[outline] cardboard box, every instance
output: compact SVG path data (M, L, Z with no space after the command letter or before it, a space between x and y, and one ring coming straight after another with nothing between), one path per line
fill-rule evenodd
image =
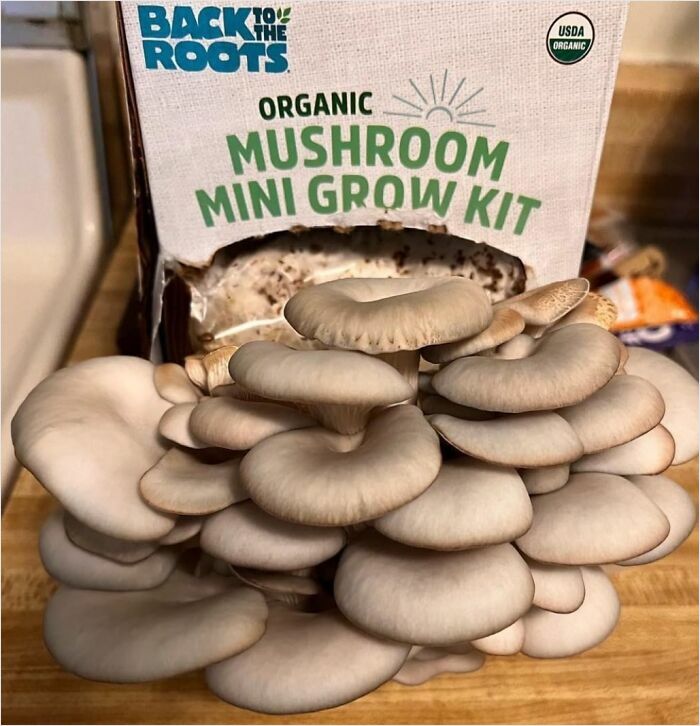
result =
M537 284L577 275L615 77L626 8L621 0L597 0L577 3L391 0L349 2L341 0L286 0L281 7L164 3L123 5L121 10L134 139L146 295L151 300L150 324L152 339L163 314L164 284L177 264L205 267L219 248L295 227L343 227L392 223L415 229L446 228L450 235L483 242L522 259ZM175 342L164 342L170 357Z

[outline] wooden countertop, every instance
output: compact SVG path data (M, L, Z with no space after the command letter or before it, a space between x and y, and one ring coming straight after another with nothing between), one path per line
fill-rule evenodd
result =
M287 717L270 717L235 708L222 702L206 690L201 672L144 685L116 685L86 681L61 671L44 648L41 635L42 609L54 586L41 567L37 549L38 529L55 503L27 471L22 472L4 515L2 533L2 722L44 724L75 723L513 723L670 723L698 723L698 530L672 555L656 564L614 572L613 578L623 604L620 623L611 638L598 648L572 659L541 661L521 656L504 658L490 657L482 671L467 675L444 675L420 687L408 688L392 682L352 704L320 713ZM136 275L134 230L131 225L120 243L69 358L73 361L116 352L115 333ZM671 475L696 497L698 470L697 460L671 471Z

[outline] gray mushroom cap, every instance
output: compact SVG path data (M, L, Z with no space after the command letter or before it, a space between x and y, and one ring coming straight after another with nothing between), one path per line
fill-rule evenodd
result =
M585 597L581 606L572 613L562 614L540 609L535 607L523 617L525 636L522 652L531 657L542 658L556 658L572 656L583 652L599 644L611 634L617 623L620 611L620 603L613 586L601 568L597 567L581 567L585 590Z
M485 656L467 644L459 647L437 648L420 648L416 654L407 660L392 680L407 686L415 686L423 683L438 675L445 673L469 673L480 669L485 664Z
M487 411L483 411L473 408L459 405L441 396L433 394L427 394L422 397L420 403L421 408L426 415L437 414L446 414L457 418L476 421L485 420L496 418L497 414Z
M335 707L355 699L371 691L392 677L404 663L411 646L377 638L356 628L345 620L336 609L316 614L302 613L271 604L267 629L259 642L241 654L211 666L206 671L207 686L220 698L240 707L270 714L287 714L313 711Z
M53 657L67 671L88 679L121 683L133 683L160 679L202 668L248 648L263 635L267 613L264 597L254 589L231 586L231 579L214 576L198 578L176 569L165 583L154 589L135 592L104 592L61 587L50 599L44 616L44 640Z
M652 384L642 378L632 375L615 376L603 388L575 406L559 409L558 414L568 421L582 443L586 454L593 453L626 443L649 431L659 423L664 415L665 405L660 393Z
M428 488L439 472L441 458L438 438L417 407L409 405L400 405L385 409L372 418L365 432L352 436L345 436L318 428L287 432L262 441L243 458L240 471L245 486L253 500L263 509L274 516L288 521L323 526L347 525L376 518L416 497Z
M86 361L56 372L37 386L22 404L12 422L12 433L17 457L58 500L78 519L94 530L119 539L142 541L157 539L173 527L174 517L153 510L141 499L138 489L139 478L165 453L157 429L161 416L171 405L159 396L153 384L153 365L138 358L115 356Z
M292 570L316 565L334 556L345 545L346 537L343 528L325 527L321 528L281 521L270 516L250 501L234 505L207 518L200 535L200 543L203 550L236 566L270 570Z
M589 282L584 278L575 278L567 280L554 282L520 294L497 303L494 306L495 310L507 308L517 311L524 319L528 325L549 325L557 321L582 302L589 290Z
M566 327L545 336L539 343L533 353L526 358L511 360L480 356L462 358L452 362L433 376L432 385L437 393L457 403L481 409L509 413L554 409L575 404L583 400L605 385L615 375L620 359L620 347L616 337L599 327L587 323Z
M631 476L630 481L636 486L658 506L667 518L670 524L670 530L666 538L653 549L638 556L618 563L622 565L640 565L655 561L669 554L679 546L691 533L697 520L697 513L696 506L693 500L683 487L667 477L660 476Z
M493 318L489 326L476 335L466 339L425 348L421 351L421 355L428 361L434 363L447 363L458 358L476 354L488 349L496 347L522 333L525 326L525 321L517 311L509 308L501 308L494 311Z
M248 495L240 480L239 473L240 455L217 464L207 464L189 452L174 448L169 451L140 479L140 491L144 499L152 506L160 510L177 514L192 515L204 515L219 511L234 503L247 499Z
M203 518L196 516L179 516L176 521L174 528L158 541L160 545L173 545L185 542L195 536L201 529Z
M513 469L503 468L465 458L444 461L436 479L424 493L410 502L374 521L374 527L385 536L408 545L440 550L464 549L511 541L528 530L532 517L532 510L529 497L521 479Z
M533 605L541 609L559 613L569 613L578 609L583 602L585 594L585 587L581 568L562 565L557 565L537 562L528 558L526 560L530 569L535 585Z
M568 481L570 473L570 467L568 463L528 469L521 469L519 473L527 490L530 495L546 494L557 490L564 486Z
M501 544L473 550L446 552L411 548L387 539L375 532L368 532L349 544L341 557L335 580L335 597L339 608L350 620L365 630L397 641L428 645L445 645L476 639L499 631L519 618L531 605L534 587L527 565L510 544Z
M412 350L462 339L478 333L489 325L493 315L488 296L478 284L461 277L424 277L383 279L361 278L341 279L302 289L289 300L284 309L284 315L293 328L303 336L321 341L329 347L362 351L373 354Z
M629 347L629 359L625 367L628 373L645 378L658 389L665 402L665 414L660 422L674 438L676 448L673 464L679 464L688 461L698 455L698 383L689 372L667 357L656 352L644 348Z
M49 575L60 582L73 587L98 590L141 590L155 587L163 583L174 569L177 561L177 554L171 550L161 548L144 558L134 563L123 563L102 557L76 546L68 537L64 527L62 510L55 510L49 516L42 527L39 540L39 550L42 562Z
M508 655L512 655L520 652L524 642L525 631L522 619L518 619L513 623L502 630L490 635L472 641L471 645L478 650L484 653L503 656Z
M166 400L174 404L193 402L197 402L202 395L198 389L191 381L183 367L173 363L165 363L154 367L154 385L160 396Z
M155 552L158 547L158 542L137 542L118 539L103 534L88 527L64 510L63 523L66 534L72 543L79 547L92 553L124 564L131 564L144 559Z
M517 360L525 358L532 354L537 349L538 341L530 335L525 333L520 333L509 340L503 343L493 350L483 351L481 355L488 355L499 359L510 360Z
M217 397L203 400L193 409L189 421L189 428L196 439L205 443L206 445L234 450L249 450L268 437L287 431L316 425L316 421L304 414L290 407L272 403L247 401L226 397Z
M597 472L621 475L648 475L659 474L668 468L672 463L675 452L675 443L670 433L661 425L657 425L648 432L629 442L595 453L586 455L571 465L572 472Z
M164 413L159 422L158 429L159 434L166 439L171 442L190 449L199 449L209 447L208 443L198 440L193 434L190 428L190 419L193 412L197 407L198 404L193 402L187 402L176 404Z
M545 467L574 461L583 454L583 447L570 425L554 412L533 412L506 416L484 421L468 421L444 414L431 415L427 417L440 436L458 450L475 458L504 466L517 467Z
M647 497L626 479L614 475L589 473L572 475L565 487L549 494L540 495L532 499L534 514L530 530L517 540L518 547L529 557L545 562L574 565L611 563L639 555L650 550L664 540L669 531L669 523L661 510Z

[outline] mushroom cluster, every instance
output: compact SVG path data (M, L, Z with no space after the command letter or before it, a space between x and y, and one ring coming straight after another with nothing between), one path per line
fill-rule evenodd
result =
M298 348L259 340L187 358L183 367L121 356L87 361L53 374L30 394L12 422L17 457L61 503L42 528L39 550L47 572L61 584L48 603L44 621L46 646L64 669L89 679L140 683L205 667L207 684L217 696L240 707L271 713L294 713L334 707L367 693L389 680L419 684L440 672L474 672L489 654L557 658L584 652L611 635L621 606L603 565L635 566L659 559L680 545L696 523L695 505L685 491L661 472L697 455L697 383L684 369L658 353L623 346L608 330L617 312L581 278L554 283L492 305L480 285L462 278L341 279L300 290L285 307L286 318L300 336Z

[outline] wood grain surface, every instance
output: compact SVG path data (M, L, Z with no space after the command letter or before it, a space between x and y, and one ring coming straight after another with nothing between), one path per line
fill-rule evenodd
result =
M503 658L489 657L483 670L469 675L443 675L424 685L410 688L390 683L352 704L320 713L283 717L270 717L226 705L206 690L201 672L141 686L89 682L61 671L44 648L41 632L42 612L47 598L55 587L42 569L37 550L38 529L55 503L27 471L23 471L2 520L2 722L31 724L262 723L548 723L570 724L653 723L698 723L698 592L697 529L681 548L663 561L642 567L616 570L612 575L623 605L619 626L607 642L576 658L542 661L520 656ZM115 332L135 276L134 228L130 226L116 253L69 359L76 360L115 352ZM696 497L698 470L696 461L671 471L671 475Z

